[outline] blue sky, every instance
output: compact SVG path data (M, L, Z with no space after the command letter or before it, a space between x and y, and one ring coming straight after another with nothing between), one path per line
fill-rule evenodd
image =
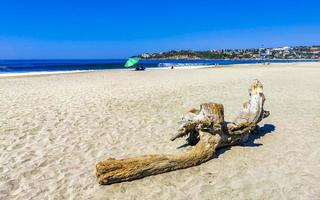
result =
M190 1L170 0L137 0L133 1L115 0L104 1L94 0L86 1L64 0L47 1L23 0L0 0L0 59L41 59L56 58L60 59L69 58L123 58L145 52L156 52L174 49L185 49L200 50L230 48L248 48L266 46L266 47L320 44L320 17L319 13L320 1L303 0L277 0L262 1L256 0L246 1L242 0L236 1L226 0L222 1L206 0Z

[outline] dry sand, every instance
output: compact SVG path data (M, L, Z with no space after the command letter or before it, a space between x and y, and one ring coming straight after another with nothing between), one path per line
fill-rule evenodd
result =
M320 63L294 63L296 64L246 65L213 69L169 70L148 70L144 72L124 71L120 70L44 76L0 78L0 199L309 199L320 199ZM95 163L109 157L125 157L153 153L173 153L181 150L176 148L184 143L183 139L172 142L168 139L176 131L180 117L192 107L198 107L201 102L219 102L224 104L226 120L232 120L240 110L242 102L248 99L247 88L255 77L261 80L265 87L266 102L265 108L271 111L271 116L262 122L263 132L247 145L220 150L216 158L200 166L110 186L98 186L95 175Z

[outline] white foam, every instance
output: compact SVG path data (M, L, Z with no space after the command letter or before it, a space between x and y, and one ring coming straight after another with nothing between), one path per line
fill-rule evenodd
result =
M80 73L96 71L105 71L103 70L74 70L72 71L54 71L36 72L31 72L13 73L0 73L0 77L8 77L27 76L49 75L60 74L79 73ZM172 66L175 67L172 69L180 69L178 70L187 69L192 69L211 68L216 66L214 65L176 65ZM167 66L165 67L154 67L146 68L146 70L155 70L171 69L171 66ZM122 69L112 69L115 70L129 70L126 68Z
M37 72L30 72L14 73L5 73L1 74L0 72L0 77L8 77L25 76L29 76L46 75L62 74L75 73L81 73L86 72L95 71L97 70L74 70L72 71L53 71Z

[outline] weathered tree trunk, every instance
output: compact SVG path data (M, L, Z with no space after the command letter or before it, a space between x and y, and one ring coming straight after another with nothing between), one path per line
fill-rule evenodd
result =
M98 180L100 184L110 184L125 181L133 180L152 175L154 175L179 169L186 168L196 165L198 165L210 159L214 156L214 152L219 141L219 138L212 135L206 132L200 132L201 139L193 149L176 155L149 155L138 157L119 160L109 159L102 162L98 163L96 167Z
M265 99L263 92L263 85L256 79L249 89L250 100L244 104L243 109L237 118L232 123L224 123L224 112L223 105L214 103L209 103L201 104L200 110L193 109L183 117L182 123L177 134L170 140L174 140L180 137L188 136L187 141L192 145L196 146L192 149L178 154L170 155L150 155L118 160L114 159L108 159L97 164L96 167L96 174L100 184L110 184L124 181L128 181L175 170L198 165L214 157L215 150L218 148L240 144L244 142L248 138L249 134L255 130L258 122L269 115L269 112L264 111L263 107Z

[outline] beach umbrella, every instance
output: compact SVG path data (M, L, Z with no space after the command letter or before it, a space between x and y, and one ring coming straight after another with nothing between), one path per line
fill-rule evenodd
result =
M125 67L131 67L135 65L139 62L140 59L138 58L132 58L128 59L129 60L125 63Z

